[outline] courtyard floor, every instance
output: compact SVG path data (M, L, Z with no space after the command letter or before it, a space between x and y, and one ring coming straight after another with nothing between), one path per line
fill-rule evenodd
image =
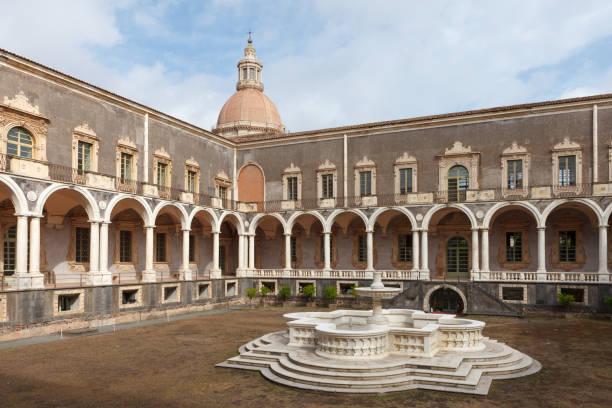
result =
M237 354L238 346L262 335L285 328L282 313L307 310L303 308L282 308L271 307L197 316L192 318L121 330L116 332L8 349L0 351L0 406L5 407L351 407L573 407L606 407L612 405L612 322L581 319L475 317L486 322L485 335L500 340L540 361L544 367L541 372L533 376L510 380L494 381L487 397L417 390L381 395L351 395L309 392L284 387L268 381L257 372L213 367L217 363Z

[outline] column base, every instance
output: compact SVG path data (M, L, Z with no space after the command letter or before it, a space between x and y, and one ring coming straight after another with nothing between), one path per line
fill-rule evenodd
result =
M480 271L473 276L475 276L473 280L476 280L485 281L490 279L490 271L486 270L487 271L483 270Z
M94 286L103 286L112 284L112 275L109 271L103 272L99 271L101 272L95 272L90 274L90 283Z
M430 280L430 270L428 269L423 269L419 270L419 280Z
M14 285L18 289L37 289L44 288L44 275L40 273L27 273L25 274L16 274L13 278Z
M141 282L145 283L156 282L156 275L157 275L155 270L143 270L141 273Z
M210 272L210 279L221 279L222 275L222 273L220 269L214 270L216 269L211 269Z
M546 281L546 270L538 269L536 272L536 277L538 281Z

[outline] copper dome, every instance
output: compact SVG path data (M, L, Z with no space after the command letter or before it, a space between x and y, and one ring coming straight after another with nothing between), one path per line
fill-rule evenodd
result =
M217 126L219 130L224 128L241 126L257 128L263 130L282 131L284 130L279 113L273 102L262 92L253 88L245 88L238 91L228 99L222 108L218 117Z

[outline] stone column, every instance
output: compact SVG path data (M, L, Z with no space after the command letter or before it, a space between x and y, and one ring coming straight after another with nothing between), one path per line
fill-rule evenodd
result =
M251 234L250 236L249 234L249 269L254 271L255 267L255 234Z
M245 249L244 240L245 236L241 234L238 234L238 265L237 276L242 276L242 274L245 268Z
M29 273L31 282L29 287L36 288L44 288L44 277L40 270L40 221L41 217L33 216L30 221L30 262Z
M221 279L221 271L219 267L219 232L213 231L213 266L210 272L210 279Z
M479 234L478 229L472 229L472 274L473 274L472 278L479 277L480 273L479 262Z
M374 269L374 247L373 238L374 232L372 231L367 231L367 270L369 271L373 271Z
M481 246L482 256L481 275L481 279L485 280L489 279L489 271L490 273L489 264L489 238L488 229L482 229L482 241Z
M89 273L89 283L94 285L99 271L99 251L100 247L99 236L100 238L99 229L99 225L100 225L98 221L90 221L90 243L89 266L90 264Z
M106 285L112 283L112 278L111 274L108 269L108 242L109 244L108 235L109 223L105 222L100 222L100 234L99 265L99 276L98 280L100 285Z
M153 267L153 258L154 256L153 251L154 229L156 227L152 226L144 226L145 232L145 269L142 273L142 282L156 282L156 273Z
M422 254L420 262L421 264L420 275L420 279L425 280L429 280L430 276L430 271L428 267L428 239L427 230L421 230L421 254Z
M419 254L420 256L419 250L420 252L419 243L419 233L417 230L413 230L412 235L412 248L413 266L412 271L414 272L418 272L419 270Z
M601 274L608 274L607 246L608 248L607 241L607 225L600 225L599 228L599 268L598 272Z
M324 270L331 270L331 236L330 232L324 232Z
M285 264L284 269L286 270L290 270L291 268L291 241L290 243L291 238L291 234L289 233L285 233Z
M181 272L184 280L192 280L192 274L189 263L190 229L182 229L182 257Z
M537 276L537 280L546 280L546 254L545 241L546 227L537 227L538 235L538 263Z
M31 279L27 272L28 238L28 216L18 215L17 217L16 240L16 260L15 271L16 283L18 288L31 288Z

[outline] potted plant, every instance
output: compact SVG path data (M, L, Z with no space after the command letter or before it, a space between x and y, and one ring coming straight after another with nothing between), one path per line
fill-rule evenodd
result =
M310 284L303 287L302 292L303 295L306 299L307 305L309 307L313 307L315 306L314 297L315 293L315 289L314 285Z
M253 308L253 304L252 303L254 298L257 296L258 292L257 288L250 288L245 290L247 298L248 296L249 302L249 306Z
M291 287L289 286L283 286L279 289L278 296L279 299L284 307L285 303L290 296L291 294Z
M260 302L261 305L264 305L265 301L265 297L269 294L271 290L267 286L263 285L262 285L259 292L261 297Z
M568 310L570 305L575 301L575 297L571 294L564 293L560 292L562 293L557 293L557 301L559 305L560 306L567 312ZM566 316L567 318L567 314L566 312Z
M336 308L337 306L336 300L337 298L337 291L335 286L326 286L324 290L324 296L328 303L328 307L332 308Z

